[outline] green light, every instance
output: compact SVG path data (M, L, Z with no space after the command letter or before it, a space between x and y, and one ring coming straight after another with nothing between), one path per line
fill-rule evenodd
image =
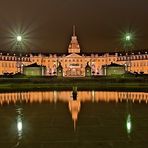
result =
M126 35L126 41L130 41L131 39L131 35Z
M120 34L119 39L121 46L122 44L123 49L128 50L130 49L131 50L134 46L136 42L137 39L136 30L133 29L129 27L130 28L125 28L125 29L120 31ZM126 52L128 52L127 50Z
M133 40L132 33L125 33L124 37L125 41L127 41L128 42Z

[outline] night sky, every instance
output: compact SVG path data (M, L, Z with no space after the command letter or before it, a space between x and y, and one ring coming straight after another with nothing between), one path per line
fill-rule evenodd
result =
M123 45L121 42L121 34L127 31L134 32L136 40L135 39L134 46L135 50L148 49L148 6L148 0L0 0L0 47L2 51L11 50L15 51L15 35L20 33L24 35L23 51L28 52L40 52L59 53L63 53L67 52L68 45L72 34L72 26L76 24L76 31L82 52L105 52L110 51L110 52L123 50Z

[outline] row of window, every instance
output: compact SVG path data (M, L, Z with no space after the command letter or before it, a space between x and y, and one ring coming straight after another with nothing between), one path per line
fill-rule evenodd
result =
M5 101L3 100L7 100L12 101L10 100L16 101L18 99L18 95L17 94L13 95L9 94L11 95L0 95L0 100ZM29 98L29 95L27 94L21 94L22 96L22 98Z
M126 56L118 57L119 62L120 61L125 60L130 60L128 59L133 60L139 60L148 59L148 55L134 55L130 56Z
M0 56L0 60L9 61L15 61L19 60L20 61L24 61L29 62L30 60L30 58L26 57L17 57L7 56L9 57L5 56Z
M62 59L58 61L60 62L82 62L84 60L80 59L72 59L66 60L68 59L62 60ZM44 64L46 62L56 62L56 60L43 60ZM32 62L39 62L41 60L38 59L34 60L36 59L33 59Z
M118 96L121 98L125 98L129 97L134 98L143 98L141 99L146 98L148 98L148 95L138 94L122 94Z
M46 63L45 62L47 61L48 62L56 62L56 60L42 60L42 62ZM41 60L37 59L33 59L30 61L34 62L38 62L36 63L41 62Z
M148 55L134 55L130 56L124 56L118 57L119 62L120 61L129 59L133 60L137 60L148 59ZM0 56L0 60L4 60L15 61L21 58L22 61L30 61L30 58L28 57L24 57L10 56ZM113 59L111 58L107 59L103 58L104 59L98 58L94 59L92 59L92 62L97 62L95 61L101 62L101 61L103 62L107 60L110 61L114 60L113 61L117 60L114 58ZM60 62L65 62L63 61L68 62L81 62L84 60L80 59L68 59L62 60L61 58ZM39 59L35 60L36 59L31 60L34 62L39 62ZM48 60L48 62L55 62L55 60L51 59L53 60ZM43 62L46 62L46 60L43 60Z
M16 67L16 63L8 63L4 62L6 63L1 63L1 65L0 66L3 67L15 68Z
M39 62L39 59L34 60L34 59L30 61L35 62Z
M84 60L80 59L67 59L63 60L60 60L61 63L62 61L65 62L63 61L68 62L82 62Z
M136 67L137 67L141 66L139 67L144 66L148 66L148 62L139 62L135 63L137 62L132 63L131 61L131 66Z
M109 62L114 61L115 63L116 59L115 58L111 59L111 58L107 59L98 59L98 62L104 62L111 61ZM93 60L94 63L96 60Z
M101 62L114 61L115 63L116 59L114 59L116 58L112 59L108 58L110 59L92 59L91 62ZM62 60L62 59L58 61L60 62L83 62L83 60L81 59L68 59ZM39 59L35 60L33 58L32 62L39 62L40 60ZM56 62L56 60L49 60L46 62ZM43 60L44 64L46 61L47 60Z

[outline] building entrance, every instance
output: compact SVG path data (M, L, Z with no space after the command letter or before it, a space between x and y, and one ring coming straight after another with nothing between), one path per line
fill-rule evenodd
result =
M68 70L67 69L66 76L71 77L78 77L82 76L82 72L81 69L71 68Z

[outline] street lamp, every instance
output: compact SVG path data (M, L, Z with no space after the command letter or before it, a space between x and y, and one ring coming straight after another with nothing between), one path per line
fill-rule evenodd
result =
M21 42L22 40L22 36L20 35L18 35L16 39L17 39L17 42Z
M133 41L133 34L129 32L130 33L125 33L124 36L124 45L125 47L129 47L129 49L132 45Z
M18 51L19 50L18 52L20 53L21 43L22 45L22 36L21 35L17 35L16 37L17 47ZM21 56L19 53L19 56L17 58L17 72L20 72L21 74L21 64L22 66L21 60ZM19 69L20 69L20 70L19 71Z
M128 42L131 38L131 36L129 35L128 36L127 34L126 39Z
M133 42L133 34L129 32L127 33L125 33L123 40L124 38L124 46L126 49L127 50L126 55L126 62L127 72L128 70L128 65L130 68L129 70L131 71L131 67L130 54L128 58L128 54L129 50L131 50ZM129 63L128 61L129 59Z
M130 33L126 33L125 35L125 39L126 41L130 41L132 38L132 34Z

